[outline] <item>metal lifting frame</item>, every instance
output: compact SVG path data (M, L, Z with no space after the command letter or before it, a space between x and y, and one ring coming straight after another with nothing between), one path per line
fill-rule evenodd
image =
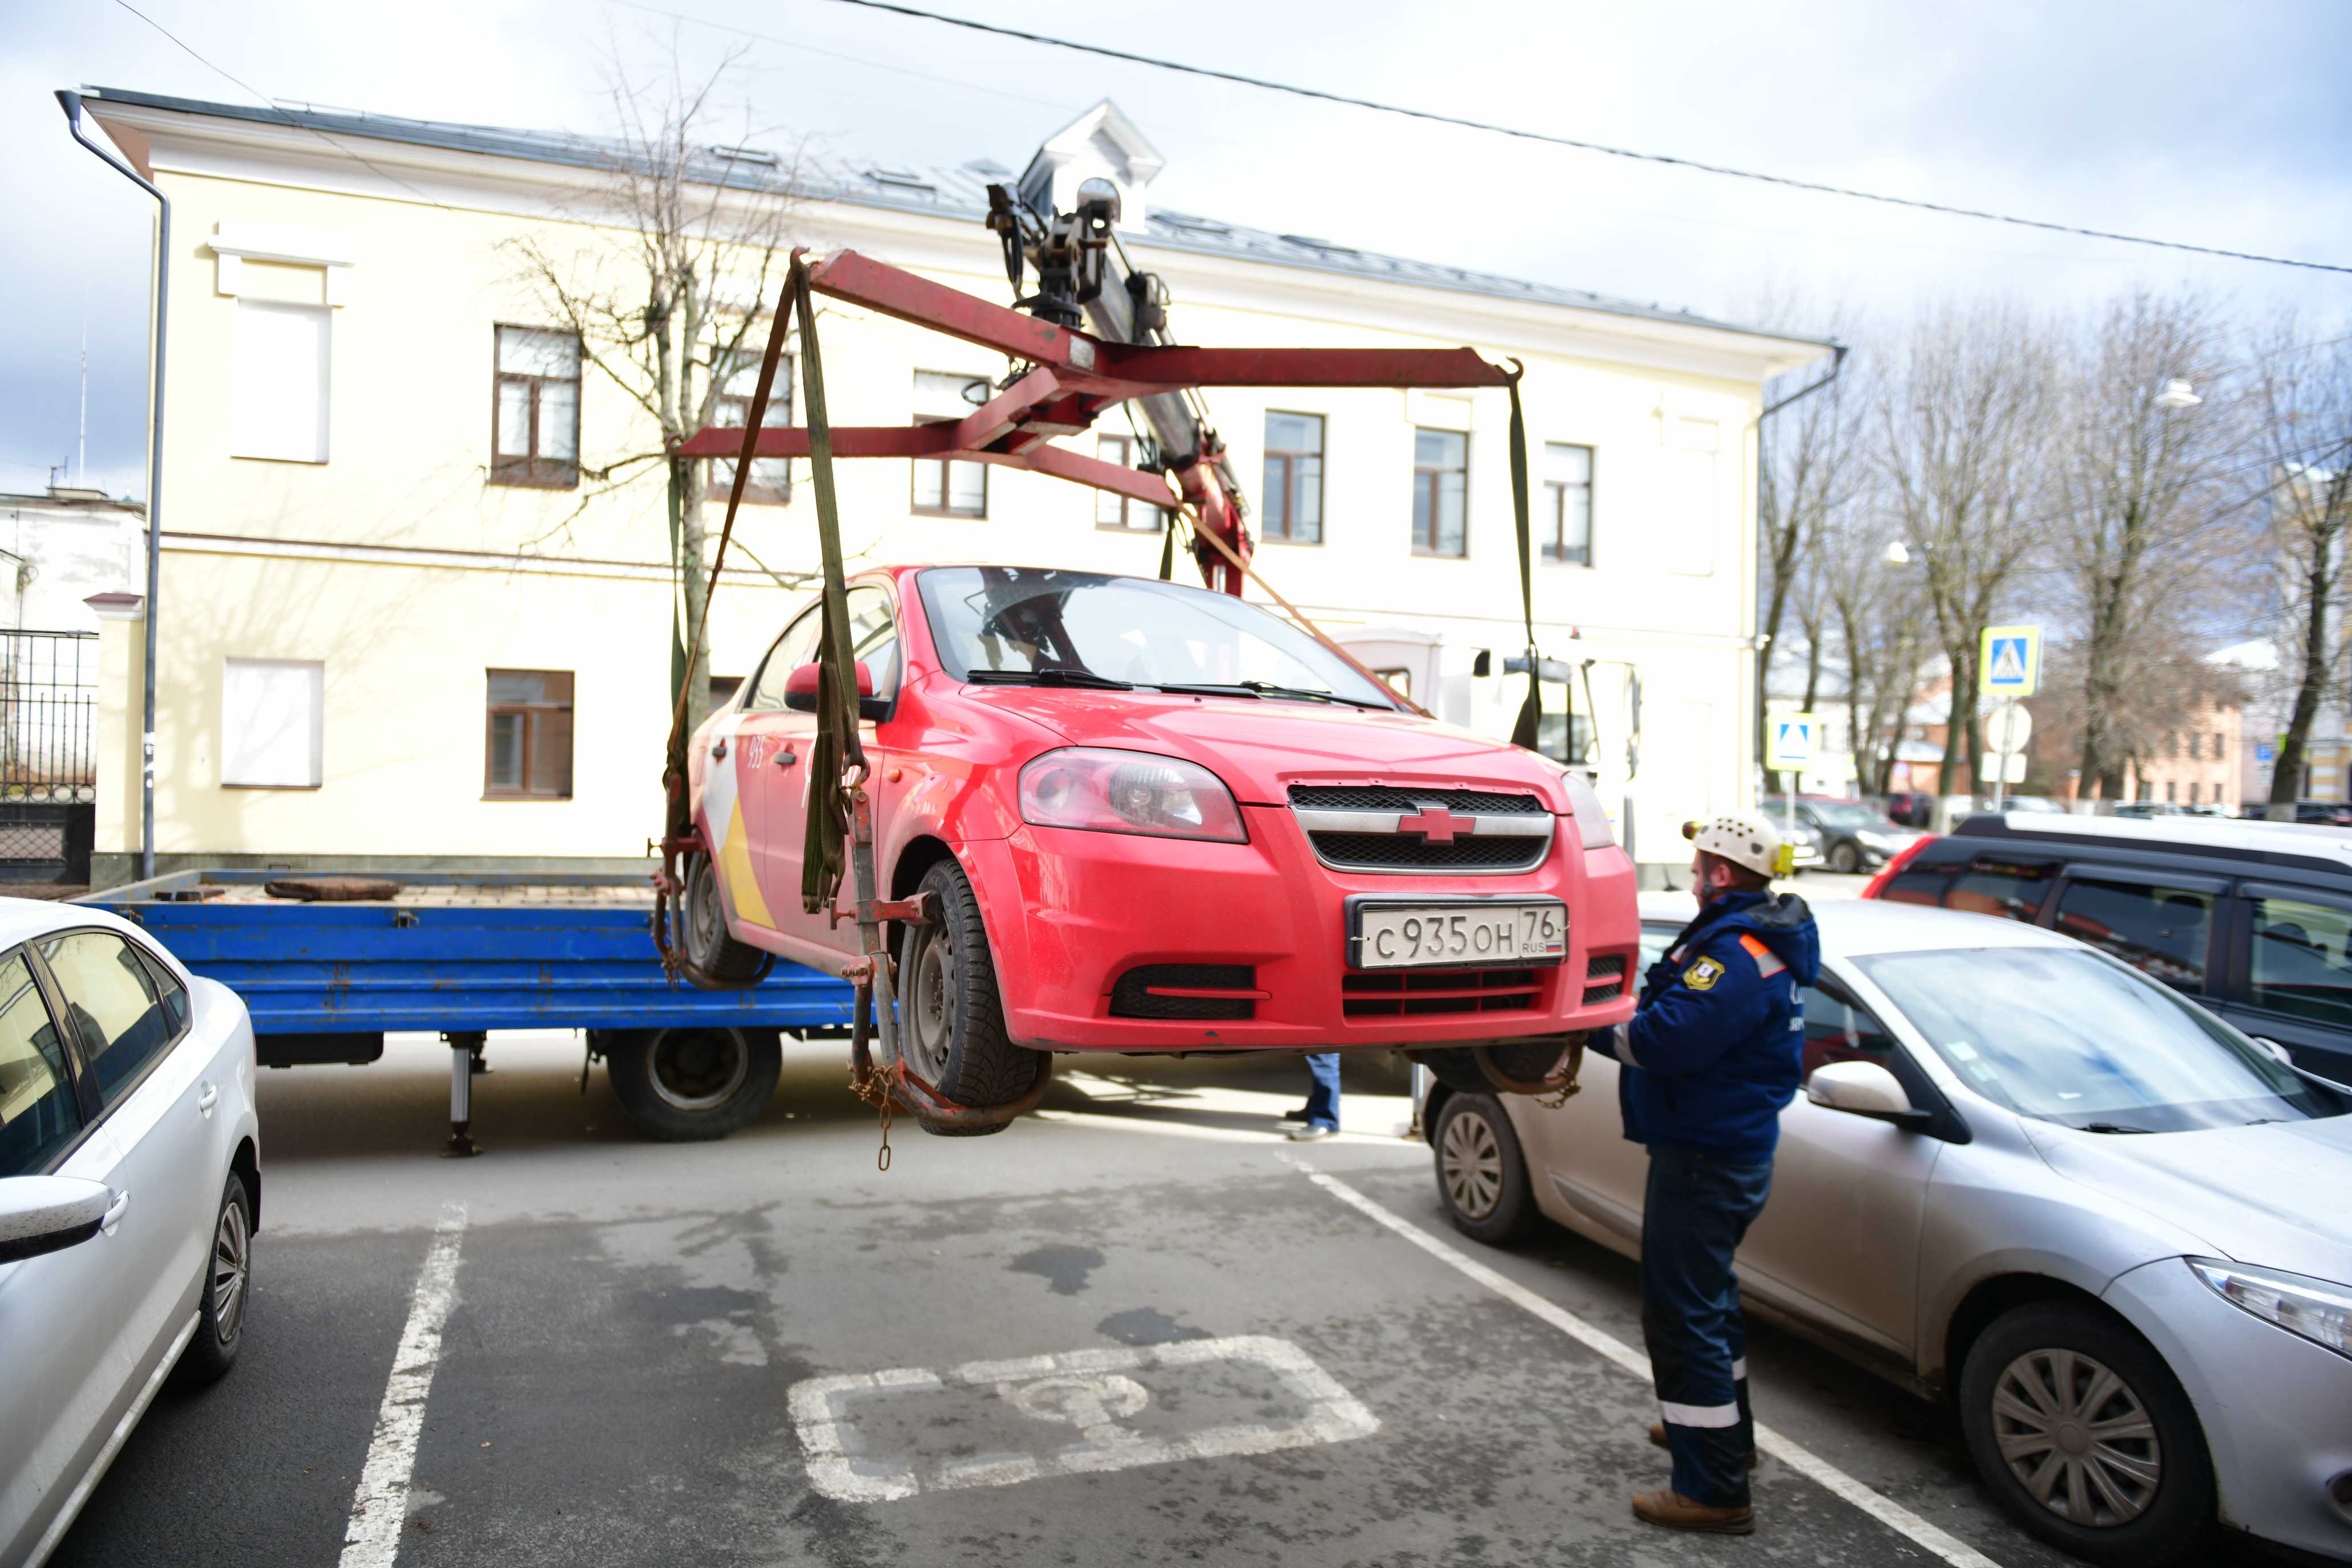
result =
M1214 348L1113 341L1003 307L845 249L807 262L809 286L816 292L1003 353L1027 369L1012 374L991 401L962 418L900 426L835 426L833 456L973 461L1047 474L1169 510L1190 508L1197 528L1226 548L1196 540L1194 552L1207 584L1238 596L1252 548L1244 504L1214 433L1192 417L1181 394L1210 386L1449 388L1512 387L1517 376L1468 349ZM1164 473L1121 467L1057 447L1055 438L1085 432L1107 408L1139 399L1163 453ZM740 427L700 430L677 448L688 457L736 459L747 446ZM760 428L752 448L758 458L805 458L811 453L806 427ZM1118 325L1118 315L1089 302L1097 321ZM1125 289L1104 289L1103 300L1127 304Z

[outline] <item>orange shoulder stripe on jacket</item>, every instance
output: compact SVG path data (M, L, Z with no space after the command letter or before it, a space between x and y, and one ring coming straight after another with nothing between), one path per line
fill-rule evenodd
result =
M1751 933L1742 932L1738 940L1740 945L1755 962L1762 977L1768 978L1783 971L1786 965L1774 955L1766 944Z

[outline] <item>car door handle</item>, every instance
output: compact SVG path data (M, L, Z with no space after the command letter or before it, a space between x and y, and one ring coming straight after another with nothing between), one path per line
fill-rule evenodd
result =
M715 742L710 750L710 755L713 760L724 760L728 754L728 747L726 740L722 737Z
M100 1229L110 1235L115 1231L127 1209L130 1198L127 1189L115 1194L111 1202L101 1216Z
M793 751L788 748L778 753L774 760L774 764L780 768L789 769L797 763L798 758Z
M195 1107L201 1114L208 1118L219 1100L219 1090L215 1085L206 1082L202 1085Z

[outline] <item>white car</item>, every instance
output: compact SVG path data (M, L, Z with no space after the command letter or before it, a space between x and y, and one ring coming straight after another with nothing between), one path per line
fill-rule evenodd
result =
M1751 1307L1919 1394L1950 1398L1987 1487L2029 1530L2092 1561L2137 1568L2204 1563L2213 1525L2297 1549L2308 1559L2352 1561L2352 1091L2296 1072L2281 1048L2249 1037L2156 981L2073 939L2027 925L1918 906L1847 900L1816 906L1824 965L1803 1007L1806 1090L1784 1111L1771 1195L1738 1254L1741 1294ZM1501 1242L1540 1214L1630 1257L1639 1253L1646 1152L1622 1139L1616 1062L1588 1053L1579 1092L1559 1108L1438 1085L1425 1109L1443 1206L1465 1235ZM1643 896L1643 958L1654 961L1695 910L1688 894Z
M259 1192L254 1039L245 1004L220 983L195 977L125 921L83 906L0 899L0 1568L37 1565L48 1556L168 1374L195 1384L226 1373L241 1344Z

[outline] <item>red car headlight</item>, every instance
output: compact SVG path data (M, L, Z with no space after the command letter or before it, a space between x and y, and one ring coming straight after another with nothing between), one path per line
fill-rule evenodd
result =
M1068 748L1043 753L1024 765L1020 775L1020 809L1024 820L1033 825L1241 843L1247 836L1232 794L1213 773L1195 763L1166 756L1105 748Z

